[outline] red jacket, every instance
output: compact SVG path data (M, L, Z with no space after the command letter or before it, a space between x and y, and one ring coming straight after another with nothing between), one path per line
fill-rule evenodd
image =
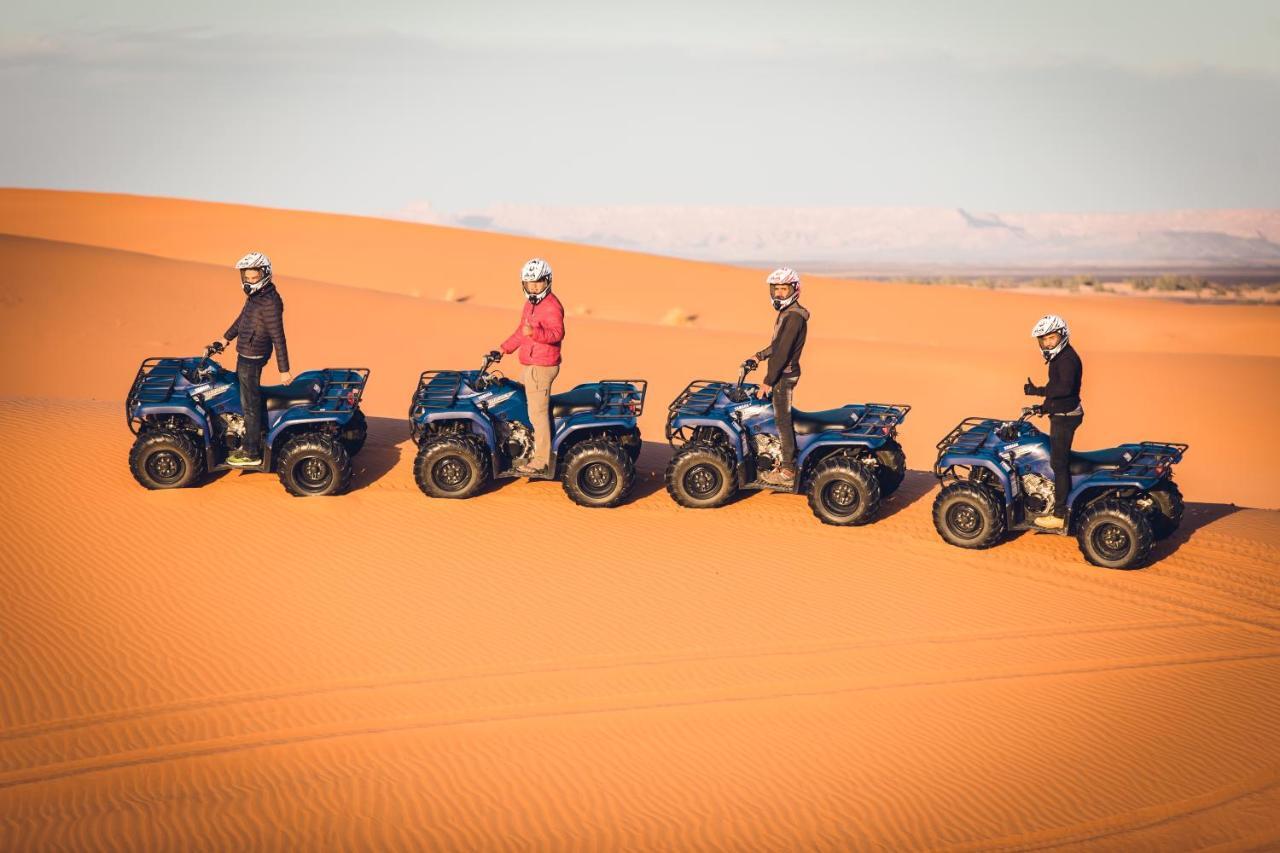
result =
M563 306L554 294L549 294L536 305L526 301L520 321L515 331L502 345L503 352L509 354L519 348L519 359L522 365L553 366L561 363L561 342L565 335ZM526 336L523 332L524 325L531 326L532 333Z

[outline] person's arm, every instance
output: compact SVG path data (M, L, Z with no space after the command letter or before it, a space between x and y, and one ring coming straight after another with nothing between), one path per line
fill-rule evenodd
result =
M771 387L776 385L790 359L804 320L798 314L792 313L785 318L774 341L771 346L767 372L764 381L765 385Z
M509 354L518 349L523 340L523 328L524 322L522 318L515 330L500 346L501 351L505 354Z
M241 310L226 332L224 337L229 344L238 334L238 328L244 312L244 307L242 306Z
M772 341L769 346L755 354L755 360L759 362L763 362L769 359L772 354L774 346Z
M547 306L542 312L533 312L535 316L531 317L531 339L541 344L552 344L560 342L565 334L563 309L558 302L543 303Z
M1045 396L1045 386L1036 386L1028 376L1026 383L1024 385L1024 393L1029 396Z
M283 301L278 299L273 302L266 319L268 331L275 349L278 369L283 374L289 374L290 370L288 353L283 321Z

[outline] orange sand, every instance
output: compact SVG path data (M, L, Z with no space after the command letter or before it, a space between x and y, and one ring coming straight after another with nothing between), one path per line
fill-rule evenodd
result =
M7 473L0 513L0 849L112 847L693 848L1098 848L1122 850L1280 845L1280 583L1280 512L1231 506L1280 507L1279 463L1265 450L1276 437L1280 316L1273 308L1204 306L807 279L805 299L815 313L797 404L808 409L870 399L913 403L902 437L913 472L874 526L850 530L820 526L800 497L757 494L710 513L678 509L662 490L664 405L691 377L724 375L766 340L770 319L761 272L397 222L145 198L0 190L0 469ZM1177 475L1191 505L1183 528L1142 572L1107 572L1085 564L1071 539L1026 535L982 554L945 547L930 523L932 444L963 415L1016 412L1023 376L1044 374L1026 331L1048 309L1069 317L1086 362L1084 447L1145 438L1187 441L1193 446ZM229 473L188 491L146 493L129 476L122 398L142 356L192 353L222 332L241 301L228 264L250 247L271 253L284 297L294 366L368 365L371 435L349 496L292 500L273 476ZM509 483L469 502L429 501L414 487L404 411L420 369L472 365L515 324L513 269L534 253L550 257L571 324L560 388L607 375L650 379L641 480L634 500L612 512L576 508L554 483Z

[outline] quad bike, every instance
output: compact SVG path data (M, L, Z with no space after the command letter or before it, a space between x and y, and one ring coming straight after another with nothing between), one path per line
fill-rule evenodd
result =
M414 469L417 485L429 497L462 499L477 495L490 480L526 476L518 470L532 458L534 439L524 386L491 368L503 355L496 350L485 355L480 370L430 370L422 373L409 408L410 435L418 448ZM615 508L627 497L636 479L634 464L642 445L637 419L642 413L647 384L644 380L607 380L583 384L549 398L553 426L551 464L544 474L530 479L559 479L567 496L582 507Z
M1045 531L1033 527L1035 518L1051 511L1054 500L1054 479L1050 461L1050 438L1027 419L1043 414L1039 406L1026 407L1015 421L976 417L965 419L939 443L935 472L944 486L933 504L933 520L938 533L947 543L966 548L987 548L1001 541L1008 532L1028 529L1076 536L1084 559L1097 566L1124 570L1145 564L1153 543L1174 533L1182 520L1184 500L1172 477L1172 466L1181 460L1189 445L1177 443L1143 442L1087 452L1070 453L1071 488L1065 525L1061 530Z
M125 408L128 427L137 436L128 460L135 479L147 489L179 488L198 484L206 473L228 469L227 456L242 446L245 427L236 372L224 369L213 357L224 350L219 342L206 347L203 357L154 357L143 360L129 392ZM352 458L365 443L367 425L359 404L370 371L365 368L330 368L303 372L290 385L260 387L265 411L262 462L256 466L233 466L241 470L276 471L284 487L295 496L339 495L349 486Z
M768 489L798 493L807 491L810 508L822 522L835 525L861 525L874 519L882 499L895 491L906 476L906 459L896 439L897 427L911 410L909 405L866 403L817 412L791 411L797 451L795 483L780 486L760 477L782 465L782 449L771 401L759 395L759 386L746 383L746 377L759 366L754 358L743 362L737 381L694 380L670 403L665 434L676 451L666 471L667 491L678 504L694 509L723 506L739 489Z

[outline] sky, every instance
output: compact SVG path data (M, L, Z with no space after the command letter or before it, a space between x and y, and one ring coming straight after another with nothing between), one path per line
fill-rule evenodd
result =
M0 19L0 185L154 194L376 215L415 206L459 212L500 205L641 205L841 207L916 206L1035 212L1280 207L1280 2L1170 0L923 2L470 2L110 2L106 0L18 0Z

